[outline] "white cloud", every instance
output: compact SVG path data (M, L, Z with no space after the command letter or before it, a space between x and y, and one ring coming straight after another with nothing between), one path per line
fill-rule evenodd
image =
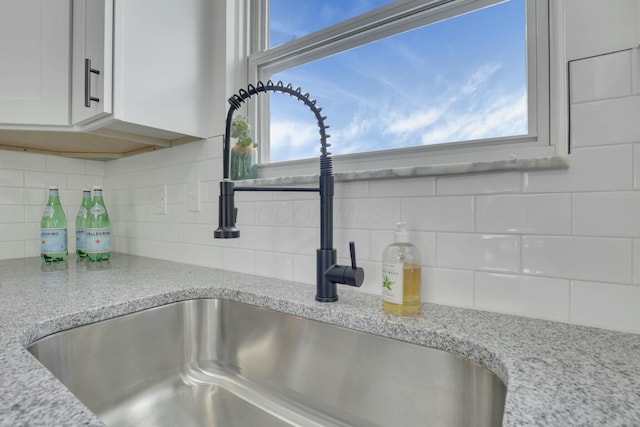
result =
M443 109L431 108L422 111L418 111L403 117L393 113L393 117L388 122L386 130L393 134L404 134L413 132L426 127L430 126L439 120L443 114Z
M481 66L473 73L462 87L461 94L466 95L471 94L475 92L493 76L502 66L502 64L495 63L497 64L485 64Z
M426 129L421 135L421 140L423 145L442 143L450 141L462 141L521 134L526 132L527 118L527 99L526 94L510 94L489 98L476 109L471 109L464 113L460 112L448 115L446 119L438 123L430 129Z
M273 122L271 125L271 135L270 139L271 147L271 155L272 161L284 160L290 158L306 158L319 156L320 150L320 137L317 125L308 119L307 121L285 121Z

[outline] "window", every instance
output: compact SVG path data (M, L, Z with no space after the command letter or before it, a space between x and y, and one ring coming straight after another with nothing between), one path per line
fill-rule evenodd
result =
M354 2L337 1L269 0L269 7L252 16L260 21L251 27L264 28L249 59L249 81L280 80L298 86L315 98L327 116L337 171L345 171L468 162L550 157L561 154L562 149L550 139L549 18L546 1L538 0L365 0ZM251 109L261 150L264 176L290 175L299 165L299 173L309 173L309 159L317 160L319 145L317 127L309 112L286 95L270 94L256 100ZM287 172L279 172L279 163Z

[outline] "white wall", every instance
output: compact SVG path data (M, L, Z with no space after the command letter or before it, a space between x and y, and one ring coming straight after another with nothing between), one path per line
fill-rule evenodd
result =
M616 0L617 10L604 1L567 0L567 56L571 61L571 167L567 170L501 173L337 183L335 245L340 256L347 255L347 242L355 239L359 258L367 273L363 291L380 294L380 256L384 246L392 240L394 224L399 220L408 221L412 240L422 249L424 259L423 297L425 301L598 326L640 333L640 87L640 62L637 50L617 51L631 47L633 20L627 19L636 2L632 0ZM318 244L318 203L316 194L239 193L236 198L241 239L215 240L211 237L217 225L218 182L221 176L221 137L208 140L109 162L105 164L17 153L0 154L0 258L37 255L37 222L44 202L46 186L56 178L67 181L62 193L67 213L75 214L80 198L78 179L101 179L91 174L95 166L103 164L106 189L105 199L113 221L116 251L312 283L315 279L315 250ZM168 184L168 215L156 215L157 184ZM200 181L201 212L189 212L188 194L196 181ZM67 166L77 172L62 173Z

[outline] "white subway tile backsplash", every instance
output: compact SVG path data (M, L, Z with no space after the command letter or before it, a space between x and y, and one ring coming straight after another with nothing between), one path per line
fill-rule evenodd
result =
M480 194L503 193L515 193L521 191L522 183L522 178L520 173L516 172L502 172L504 173L482 174L476 174L453 176L446 176L437 178L436 183L437 195L467 195Z
M15 223L20 223L25 222L25 206L21 205L2 205L0 208L0 228L4 222L4 224ZM37 219L39 220L42 214L41 209ZM2 234L0 232L0 238L2 238Z
M379 229L394 229L399 219L399 199L391 198L372 198L370 199L341 199L339 205L334 206L334 226L344 228ZM335 217L337 212L337 218Z
M446 197L402 198L400 204L401 220L407 222L407 228L411 230L430 231L473 231L474 216L473 211L473 198L468 196L448 196Z
M0 186L5 187L22 187L24 184L24 173L22 170L4 169L0 169Z
M197 162L197 174L199 179L211 181L215 183L216 191L219 187L219 181L221 181L223 177L223 164L221 158L209 158Z
M313 228L287 227L277 227L274 231L274 251L295 254L315 254L316 250L319 246L319 231Z
M24 222L35 222L40 223L44 208L44 204L42 205L24 205ZM4 209L4 207L0 207L0 209Z
M629 286L612 283L599 283L583 281L573 281L571 291L571 321L580 324L632 332L640 331L640 291L640 287L633 285Z
M477 272L475 276L475 307L481 309L531 317L553 320L564 321L569 321L570 297L570 281L563 279L484 273Z
M592 102L572 105L571 110L571 143L573 147L602 146L600 145L640 142L640 128L637 124L637 118L640 114L640 95L626 97Z
M169 252L165 254L165 259L174 261L184 263L194 264L196 257L196 249L195 245L188 243L174 243L169 244Z
M640 237L640 192L613 192L599 193L594 192L590 193L573 194L573 229L575 235L613 237Z
M518 194L516 195L502 195L476 196L476 231L488 233L552 234L571 234L571 198L569 194L540 194L528 195Z
M144 171L129 172L116 175L107 175L105 178L105 189L112 190L144 188L151 192L153 185L153 174L151 170L142 170Z
M449 233L437 233L437 266L440 267L484 271L503 272L507 273L511 272L516 273L520 271L520 236Z
M579 148L573 149L569 157L570 165L568 169L524 172L524 193L530 193L578 192L627 190L631 189L633 172L632 171L632 144L601 147Z
M205 143L207 151L207 159L222 159L223 155L223 139L225 139L221 136L215 136L207 139Z
M202 245L195 245L195 264L212 268L223 268L222 261L222 248L218 247Z
M87 174L86 160L79 160L71 158L47 155L46 160L46 170L50 172L68 173L77 174Z
M421 253L423 266L436 266L436 233L432 232L422 232L411 230L409 232L409 241L415 245ZM382 253L386 247L395 241L395 232L390 230L370 230L370 244L369 261L381 262ZM357 246L360 243L356 241Z
M293 225L297 227L320 227L320 205L318 200L297 200L293 202Z
M418 196L430 196L435 194L435 178L417 177L419 178L407 178L387 180L374 180L369 183L369 191L371 197L397 197L401 195L405 197Z
M157 150L163 152L163 154L168 156L170 160L169 163L172 166L181 163L192 164L195 160L207 158L208 153L207 140L203 139L197 141L191 142L180 147L174 146L166 150Z
M369 182L365 181L355 181L351 182L339 182L335 184L334 189L334 194L336 198L344 199L347 198L360 198L369 196Z
M255 274L271 277L284 280L292 280L293 276L293 255L274 252L260 252L256 252L256 265Z
M206 224L184 224L183 229L183 238L185 242L187 242L199 245L208 245L213 238L213 229L215 228L210 225Z
M24 204L22 197L23 190L19 188L6 188L0 187L0 205Z
M0 153L0 169L29 170L33 170L46 171L46 166L47 156L40 154L9 151L2 150Z
M615 53L593 57L571 62L569 71L571 84L570 91L572 103L580 103L609 98L628 96L632 94L631 59L631 50L625 50Z
M257 207L255 203L251 202L244 202L236 200L235 207L237 210L237 216L236 223L239 228L245 225L267 225L256 223L256 218L257 216L256 211ZM216 202L210 205L210 214L208 217L209 221L210 221L217 225L218 215L218 203L216 199ZM204 210L200 212L204 215Z
M0 241L0 259L7 259L20 258L25 257L25 241ZM39 253L39 248L38 249L38 255Z
M198 177L197 173L198 169L197 163L183 163L167 168L167 172L169 179L166 183L177 184L186 184L196 180Z
M457 270L438 268L423 268L422 273L422 300L426 302L470 308L474 306L474 280L472 271Z
M58 186L60 190L67 189L67 174L63 173L33 171L25 171L25 187L46 189L52 185Z
M632 269L632 245L630 239L557 236L524 236L522 246L522 270L525 274L573 279L604 281L623 283L631 283Z
M86 175L95 175L101 177L103 180L106 172L106 166L107 162L103 161L91 160L86 160Z
M600 0L566 0L562 6L572 13L566 13L564 17L566 52L566 56L568 60L590 57L614 52L631 47L635 38L635 7L634 0L612 1L604 3ZM610 30L615 27L615 31Z
M67 184L69 189L81 190L85 188L88 189L92 189L93 186L104 186L104 175L98 175L76 174L68 174Z
M634 166L633 177L633 188L637 190L640 189L640 144L633 144L633 162Z
M40 224L39 223L22 223L0 224L0 238L4 241L22 241L39 238L40 234Z
M289 201L265 201L263 202L255 202L254 220L254 224L262 226L293 226L293 202Z
M378 262L362 261L357 265L363 268L365 272L364 282L360 288L344 287L343 289L355 290L367 293L381 296L383 279L382 278L381 264ZM380 305L382 305L382 300L380 300ZM310 283L315 283L315 280ZM338 290L340 291L340 286Z
M254 274L255 272L256 257L257 255L256 251L243 249L229 248L225 248L223 252L222 263L224 269L243 273Z
M432 232L425 232L409 231L409 241L415 245L420 251L422 258L422 266L435 266L437 261L436 242L436 233Z
M240 248L264 251L273 251L275 243L274 234L275 236L276 231L273 227L251 226L243 226L240 230L240 237L238 240L238 244ZM213 231L208 237L207 242L209 242L213 237Z
M302 253L293 255L293 280L304 283L316 283L316 264L317 262L315 253L311 254ZM369 273L366 270L365 275Z
M27 257L38 257L40 256L41 248L41 242L39 236L37 237L39 238L24 241L25 252L24 256Z
M631 49L631 65L632 87L632 94L636 95L640 94L640 51L637 49Z
M48 195L47 188L25 188L18 191L18 197L19 203L23 203L26 205L39 205L42 209L47 201ZM60 189L60 196L61 200L65 200L67 192L68 191Z
M640 284L640 239L634 239L633 242L633 284Z

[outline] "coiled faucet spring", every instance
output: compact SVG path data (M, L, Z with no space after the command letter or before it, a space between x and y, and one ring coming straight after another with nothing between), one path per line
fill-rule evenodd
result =
M331 126L325 125L326 116L321 115L322 107L316 106L316 99L309 99L309 93L303 93L300 87L294 89L291 83L285 85L281 80L274 84L270 79L266 84L260 81L255 85L249 84L246 90L241 89L227 100L230 105L227 115L225 129L223 149L224 155L223 175L224 179L229 179L229 157L231 126L234 112L240 108L245 101L255 95L268 92L278 92L286 94L296 98L305 104L314 114L319 128L321 148L320 163L320 175L333 175L333 169L331 153L327 151L331 145L326 141L331 136L325 132Z

